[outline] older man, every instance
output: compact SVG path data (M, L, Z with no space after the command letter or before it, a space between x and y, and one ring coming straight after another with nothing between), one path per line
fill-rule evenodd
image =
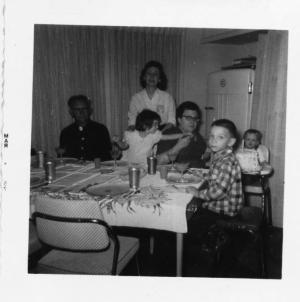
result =
M110 152L111 148L111 142L109 133L107 129L104 125L91 120L90 116L92 112L90 101L85 95L75 95L70 98L68 102L69 110L70 115L74 118L74 123L63 129L60 135L60 153L67 157L72 157L87 160L93 160L96 158L101 158L101 160L110 160L111 158Z
M200 119L201 119L201 112L197 104L187 101L179 105L176 111L177 127L174 127L165 131L164 134L175 134L173 133L193 134L193 136L187 136L182 138L178 140L164 141L160 141L158 145L157 151L158 157L158 164L164 164L169 163L171 158L176 158L176 162L189 162L191 167L204 167L204 163L202 156L206 149L206 144L204 140L198 131Z

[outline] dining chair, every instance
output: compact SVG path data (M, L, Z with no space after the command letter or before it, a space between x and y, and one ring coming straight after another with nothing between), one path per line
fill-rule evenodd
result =
M34 226L32 221L30 219L29 224L29 240L28 251L28 255L30 256L40 250L43 246L39 240L37 235L35 226Z
M246 203L251 195L259 196L261 200L261 208L263 216L264 222L267 226L272 226L272 206L271 193L268 180L272 172L271 168L268 173L264 173L260 172L253 175L245 173L242 173L243 192L245 199Z
M247 234L257 248L258 250L258 258L260 270L260 278L267 278L266 257L265 255L266 251L265 244L266 240L265 231L265 226L263 220L263 213L261 208L252 206L244 206L240 211L234 219L228 220L221 219L216 222L216 226L221 232L222 237L224 231L229 235L231 240L236 237L235 234ZM215 273L217 272L223 255L225 251L226 245L217 245L215 251ZM218 238L217 242L222 242L222 238Z
M39 240L44 244L52 248L50 252L40 259L37 265L36 271L42 273L67 274L83 274L116 275L120 274L125 267L136 254L139 248L139 239L130 237L117 236L109 225L104 220L97 201L91 199L79 200L71 200L54 198L45 195L37 197L33 217Z
M265 208L266 204L264 203L265 197L264 195L269 193L264 186L264 183L258 183L262 185L261 189L262 201L262 207L250 206L248 204L248 199L246 198L247 194L255 194L254 187L247 187L243 181L242 183L243 193L245 202L245 206L241 209L235 218L229 220L221 219L217 220L216 224L212 226L208 233L207 240L210 244L210 247L206 249L213 255L214 261L214 266L213 273L215 276L218 272L223 256L230 245L230 240L231 242L240 234L247 234L258 250L258 256L260 271L260 278L267 278L266 255L265 257L266 249L265 245L266 239L266 232L267 222L265 212Z
M28 270L32 270L36 265L38 259L39 259L50 251L50 248L42 244L38 238L35 226L34 225L32 220L30 218L29 223L29 227L28 256Z

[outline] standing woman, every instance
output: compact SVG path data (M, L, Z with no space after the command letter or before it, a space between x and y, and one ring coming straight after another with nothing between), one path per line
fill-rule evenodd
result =
M141 72L140 77L140 83L143 88L143 90L137 93L132 97L130 102L128 115L129 123L129 129L134 128L136 117L139 113L145 109L148 109L156 112L160 115L162 124L160 128L163 131L173 126L176 124L175 113L176 112L175 103L171 95L165 91L167 84L167 78L163 69L162 64L156 61L148 61Z

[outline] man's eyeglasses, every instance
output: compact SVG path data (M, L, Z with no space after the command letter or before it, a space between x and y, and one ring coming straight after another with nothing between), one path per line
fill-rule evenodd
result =
M77 112L84 112L88 110L88 108L87 107L84 107L80 108L72 108L72 111Z
M201 120L197 117L195 117L184 115L183 116L187 121L192 122L198 122Z

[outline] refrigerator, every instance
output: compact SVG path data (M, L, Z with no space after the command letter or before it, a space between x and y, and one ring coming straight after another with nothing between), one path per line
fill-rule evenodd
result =
M240 135L250 127L254 82L255 70L246 68L244 69L240 69L224 70L213 72L208 75L207 90L208 95L205 109L206 127L206 137L208 137L210 126L213 121L217 119L224 118L232 120L235 124Z

